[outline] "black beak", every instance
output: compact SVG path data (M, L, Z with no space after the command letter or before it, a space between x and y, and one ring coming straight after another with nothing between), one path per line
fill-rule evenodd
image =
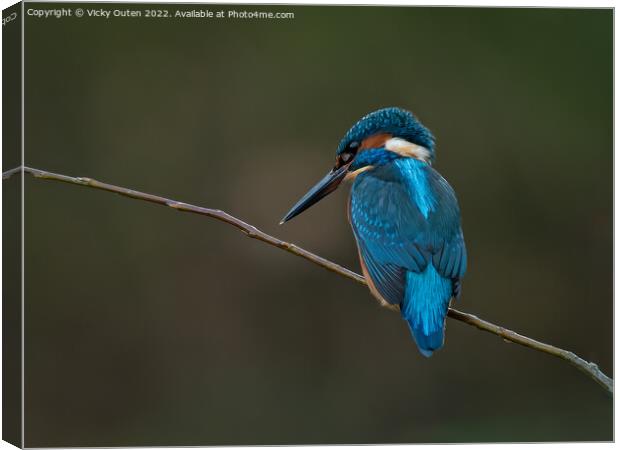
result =
M348 164L331 171L320 181L305 194L292 208L281 221L280 224L283 224L304 211L335 190L343 180L347 172L349 164Z

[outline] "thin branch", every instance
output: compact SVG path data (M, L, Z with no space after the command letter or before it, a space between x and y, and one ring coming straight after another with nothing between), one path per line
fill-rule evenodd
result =
M479 329L496 335L505 340L545 353L555 356L568 362L596 381L600 385L612 396L614 388L612 379L606 376L595 363L585 361L574 353L530 338L519 334L513 331L491 323L477 317L477 316L450 308L447 315L452 318L473 326Z
M23 172L31 174L36 178L73 184L111 192L135 199L170 207L178 211L197 214L213 218L233 226L249 237L269 244L301 257L326 269L364 285L367 285L364 277L341 266L288 242L283 241L265 233L256 228L225 212L220 210L205 208L101 182L90 178L72 177L23 166ZM450 308L448 312L448 316L484 331L494 334L505 340L563 359L590 377L606 390L608 394L613 395L613 380L605 375L596 364L586 361L569 351L552 346L521 335L515 332L483 320L474 315L466 313ZM21 172L22 168L18 167L3 173L3 180L8 179L16 173Z
M21 172L23 167L19 166L15 168L14 168L3 173L2 178L3 180L7 180L8 179L15 174Z

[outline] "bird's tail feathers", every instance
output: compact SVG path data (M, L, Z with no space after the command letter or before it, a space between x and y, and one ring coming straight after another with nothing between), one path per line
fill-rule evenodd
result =
M452 293L452 285L451 280L442 277L430 263L423 273L407 272L405 298L401 307L401 314L407 322L420 352L426 357L430 357L434 351L442 347L444 343L445 322L448 308Z
M427 335L419 328L413 328L411 321L408 321L409 327L421 354L426 357L430 357L434 352L443 346L444 342L444 327L442 327L438 330Z

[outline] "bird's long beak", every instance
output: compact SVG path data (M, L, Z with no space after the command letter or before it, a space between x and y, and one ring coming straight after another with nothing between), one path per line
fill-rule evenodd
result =
M304 211L335 190L345 177L349 165L344 165L338 169L330 171L327 175L306 193L292 208L279 223L283 224Z

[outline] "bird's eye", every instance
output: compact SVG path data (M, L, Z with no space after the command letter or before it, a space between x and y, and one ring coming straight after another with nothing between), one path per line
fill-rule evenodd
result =
M353 159L353 154L347 151L344 151L340 156L340 160L345 164L349 162Z
M347 145L346 149L338 156L336 168L340 167L351 162L355 156L359 146L359 142L353 141Z

